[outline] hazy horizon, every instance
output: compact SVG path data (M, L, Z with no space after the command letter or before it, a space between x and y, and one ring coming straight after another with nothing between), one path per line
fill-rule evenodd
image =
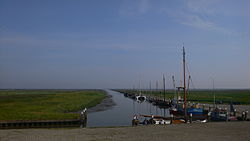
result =
M212 79L215 85L215 89L250 89L250 11L249 7L250 1L246 0L182 0L176 1L154 0L108 0L104 1L96 0L74 1L59 0L51 1L45 0L41 1L27 0L0 0L0 89L89 89L112 88L139 88L139 81L141 81L141 88L149 88L149 82L155 89L157 80L162 89L162 75L165 75L167 88L173 88L172 76L175 76L176 84L179 85L182 74L182 46L185 45L187 65L194 84L189 87L199 89L212 89Z

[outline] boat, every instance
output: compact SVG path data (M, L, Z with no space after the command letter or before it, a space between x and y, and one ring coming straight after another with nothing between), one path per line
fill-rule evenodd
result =
M184 79L183 84L185 86L176 87L178 92L177 93L177 97L175 94L175 98L172 100L171 104L172 104L170 109L169 110L170 114L174 115L175 116L183 116L185 120L185 122L189 122L191 120L202 120L204 121L207 117L207 111L204 111L204 109L197 106L198 105L193 105L188 107L187 100L187 95L186 78L186 66L185 53L185 49L183 45L183 75ZM182 100L179 96L179 94L182 89L184 94L183 97L183 99ZM175 81L173 76L172 77L174 86L175 88ZM191 78L189 75L189 79Z
M163 100L159 99L155 99L153 102L153 105L158 106L160 108L165 108L165 109L170 107L170 105L168 101Z
M141 125L148 125L152 124L159 125L168 125L172 123L172 122L171 118L163 117L164 116L152 115L134 115L132 122L132 126Z
M213 111L212 109L209 113L211 122L212 121L234 121L238 120L236 116L236 109L234 107L232 101L230 104L230 109L228 113L227 109L218 108L216 105L215 99L214 86L214 79L213 81L213 97L214 95Z
M204 113L202 112L204 112L202 108L187 108L187 113L189 114L196 115L200 115Z
M228 112L228 110L226 109L218 108L216 107L215 109L209 112L211 122L212 121L235 121L239 120L239 117L236 117L236 110Z
M165 77L163 74L163 88L164 86L163 90L163 94L164 98L163 99L159 99L157 98L152 100L153 105L158 106L160 108L161 108L165 109L170 107L170 103L169 100L166 100L166 96L164 95L166 95L165 82Z
M141 79L139 82L139 95L136 95L135 98L137 102L145 102L146 100L146 96L143 96L141 92Z
M146 96L138 95L140 96L136 96L136 100L140 102L142 102L146 101Z
M227 110L219 108L215 108L212 112L211 110L210 117L211 115L211 120L214 121L227 121L228 119L228 115Z

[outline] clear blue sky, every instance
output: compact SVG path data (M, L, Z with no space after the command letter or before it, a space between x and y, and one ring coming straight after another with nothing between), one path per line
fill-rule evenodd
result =
M216 88L250 88L250 0L244 0L121 0L6 0L0 0L0 88L125 88L138 87L140 78L142 82L142 87L146 88L151 80L154 88L156 80L161 81L163 72L166 76L167 87L172 88L171 76L175 75L177 83L180 83L181 71L181 47L183 43L186 49L189 68L195 88L212 88L212 78L214 79Z

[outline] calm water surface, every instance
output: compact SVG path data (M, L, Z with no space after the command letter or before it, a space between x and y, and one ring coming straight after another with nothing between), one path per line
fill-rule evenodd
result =
M112 97L114 101L116 104L113 108L108 110L99 112L89 113L88 116L87 126L90 127L112 126L131 126L131 122L134 115L137 114L151 114L165 116L163 115L168 116L169 114L169 110L165 109L161 109L147 102L139 103L129 98L123 97L125 96L121 93L109 90L107 90L108 94L112 95L114 97Z

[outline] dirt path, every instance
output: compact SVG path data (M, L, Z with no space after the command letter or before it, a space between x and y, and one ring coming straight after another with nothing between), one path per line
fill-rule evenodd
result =
M80 128L72 129L18 129L4 130L0 130L0 141L16 141L30 141L39 140L43 141L52 140L68 141L74 140L99 141L126 141L130 140L135 141L143 141L147 140L152 141L162 141L160 140L169 141L194 141L198 140L207 141L241 141L250 140L250 122L229 122L227 123L223 122L218 123L192 124L169 125L167 126L152 125L150 126L128 127L104 128L90 128L78 129Z

